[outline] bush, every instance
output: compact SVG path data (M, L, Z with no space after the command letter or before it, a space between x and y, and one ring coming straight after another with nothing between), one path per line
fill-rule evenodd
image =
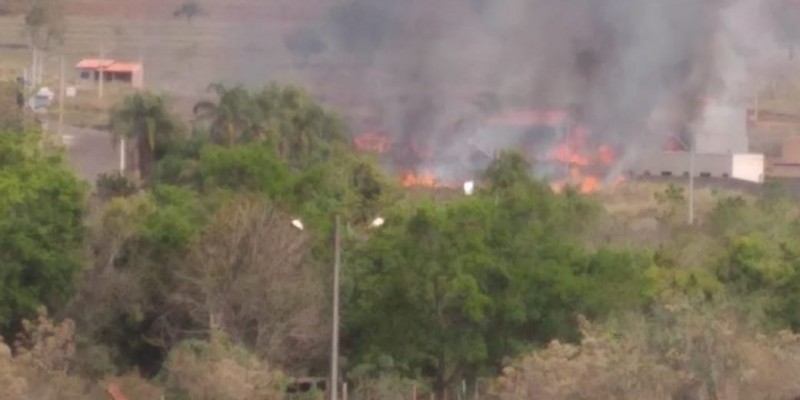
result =
M496 381L492 390L495 399L508 400L537 398L542 400L571 399L699 399L706 398L729 399L788 399L800 394L800 383L793 377L800 366L800 336L784 331L768 336L751 329L739 312L729 307L705 311L685 303L659 307L652 318L631 320L610 329L592 325L582 319L583 340L576 346L554 341L545 349L523 358L505 369L503 376Z
M171 351L165 364L165 377L168 398L218 400L263 400L278 399L282 380L281 374L273 371L246 350L232 343L223 334L214 334L210 341L188 340L178 345Z
M96 182L97 188L97 193L101 199L105 200L117 197L126 197L135 194L138 189L134 183L119 172L109 174L103 174L99 175Z

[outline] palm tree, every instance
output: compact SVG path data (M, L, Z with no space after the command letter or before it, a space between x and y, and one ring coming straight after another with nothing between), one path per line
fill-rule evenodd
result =
M216 94L217 101L201 101L194 106L194 113L197 121L205 121L209 123L210 136L214 142L230 146L236 143L257 140L265 140L270 142L282 158L294 167L301 167L310 159L317 156L324 156L328 147L334 143L344 145L346 141L342 126L335 116L327 112L305 91L293 86L270 85L254 94L239 86L230 89L221 84L211 84L208 89Z
M323 109L305 90L292 86L270 85L256 95L255 100L262 114L266 119L264 126L268 127L270 137L274 142L281 156L292 165L300 167L317 153L324 152L326 146L333 143L345 144L346 142L342 127L337 118Z
M226 144L230 146L240 141L262 136L259 113L248 91L240 86L229 89L222 84L217 83L209 85L209 91L216 93L217 101L201 101L195 104L193 111L197 121L206 121L210 123L210 134L213 141L219 144Z
M111 131L116 139L124 138L130 143L135 143L134 163L142 178L146 179L151 176L153 165L157 161L159 148L163 147L179 133L178 125L176 120L168 111L167 102L164 97L146 92L138 92L125 98L122 104L111 111Z

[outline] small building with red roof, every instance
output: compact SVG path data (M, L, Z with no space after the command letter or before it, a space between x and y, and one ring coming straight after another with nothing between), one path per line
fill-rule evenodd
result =
M119 82L129 84L133 87L139 89L143 87L143 67L141 63L129 62L121 62L109 59L84 59L77 63L75 67L78 73L79 82L90 83L98 82L101 78L106 82Z

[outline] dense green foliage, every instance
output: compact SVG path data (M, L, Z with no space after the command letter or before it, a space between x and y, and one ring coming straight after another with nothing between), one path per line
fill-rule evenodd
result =
M0 221L0 324L6 333L11 324L19 322L20 318L33 312L39 305L58 306L68 299L74 286L74 278L82 266L84 230L83 223L85 187L64 165L60 156L47 154L39 150L40 135L32 133L9 132L0 135L0 213L3 217Z
M117 139L124 139L129 142L128 146L134 149L135 164L143 178L149 178L154 163L161 158L175 140L180 131L177 121L166 109L166 101L164 97L148 93L137 93L126 98L123 103L112 111L110 125Z
M434 375L440 388L467 375L474 376L499 367L502 360L533 344L545 342L555 337L577 338L574 316L577 312L599 318L611 311L640 306L646 302L649 284L646 276L647 260L624 252L602 251L592 255L582 249L576 234L581 221L592 218L591 201L572 195L564 197L555 195L544 184L530 180L517 155L503 155L489 169L488 186L495 189L443 204L427 203L401 207L387 216L390 223L348 259L349 291L346 324L353 354L362 363L388 356L402 369Z
M59 155L39 145L37 134L19 134L9 122L0 138L0 324L12 335L16 322L42 304L75 321L77 350L70 357L74 372L93 379L137 368L171 391L188 397L210 377L222 379L225 368L273 380L275 376L256 357L294 375L325 375L328 367L333 216L343 219L342 349L344 377L358 386L352 393L367 393L381 385L398 391L416 381L440 394L457 383L497 375L508 361L554 341L584 343L578 315L600 324L631 314L646 320L673 300L687 298L699 308L713 310L719 303L731 304L762 327L800 329L800 247L800 207L778 186L769 185L757 196L710 194L695 226L686 226L684 189L673 184L648 193L647 206L640 210L615 209L600 196L586 196L570 190L557 194L530 174L531 168L518 153L500 154L479 179L474 196L443 188L436 197L403 190L371 157L351 151L342 122L301 89L273 84L257 91L213 85L214 100L197 103L192 127L172 115L167 98L140 92L123 101L111 114L115 136L131 142L141 180L117 174L100 177L94 203L85 202L84 188L63 165ZM648 343L647 356L657 357L676 344ZM561 356L552 354L533 363L561 362ZM608 342L615 346L636 342L638 336ZM8 121L18 121L16 110L4 110ZM657 322L678 333L670 318ZM377 215L386 221L381 227L369 226ZM304 230L295 229L291 222L301 218ZM233 381L232 385L251 385L251 380ZM165 372L163 365L184 369ZM225 343L213 341L224 333ZM196 359L208 363L194 368Z

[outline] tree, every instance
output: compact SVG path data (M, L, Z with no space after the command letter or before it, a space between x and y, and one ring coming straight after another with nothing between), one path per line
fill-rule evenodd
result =
M31 314L41 305L57 307L66 302L74 287L74 279L82 264L84 231L83 223L86 188L64 164L59 154L47 154L39 149L40 135L29 133L5 132L0 135L0 212L4 216L0 224L0 325L6 334L21 318Z
M195 115L199 121L207 121L210 125L210 134L213 141L230 146L240 142L265 141L276 148L280 156L293 168L303 168L332 156L339 155L347 143L341 121L333 114L325 110L305 91L293 86L269 85L257 92L251 93L241 87L227 88L220 84L214 84L209 87L217 95L217 102L203 101L196 104L194 108Z
M28 31L30 42L33 47L48 47L52 40L63 40L63 36L65 29L65 23L63 5L61 0L32 0L31 5L25 16L25 23Z
M110 125L115 139L125 138L135 149L135 165L143 179L147 179L151 176L155 162L159 160L166 149L171 146L180 134L181 129L175 117L169 113L167 101L164 97L147 92L138 92L125 98L122 104L115 107L111 112Z
M263 144L254 143L249 145L243 144L227 147L212 145L205 146L201 149L197 167L198 178L201 190L212 191L219 187L238 191L249 191L267 194L274 198L285 196L292 184L291 179L287 165L282 162L273 148Z
M199 328L208 333L224 332L236 341L247 345L259 357L281 366L297 370L305 362L321 358L327 337L322 318L325 291L319 276L311 267L311 237L305 232L294 229L290 223L292 217L262 199L246 195L235 197L227 201L212 219L202 235L193 244L188 256L175 271L177 284L170 297L175 310L187 313Z
M201 101L196 104L193 109L196 120L209 123L211 139L216 143L231 146L243 140L252 140L260 137L263 138L262 130L258 123L261 118L250 94L246 89L240 86L230 88L218 83L209 85L208 90L213 92L217 96L217 101Z
M308 66L309 58L319 54L327 50L327 45L316 31L307 27L300 27L284 37L284 44L287 50L300 59L300 67Z
M787 331L773 332L760 332L752 328L761 325L749 319L746 314L729 305L703 306L678 299L672 302L653 307L647 316L631 316L612 323L594 324L581 318L583 340L575 345L554 340L546 347L507 365L502 376L494 382L491 392L493 398L504 400L540 399L561 400L581 398L613 399L669 399L796 398L800 385L792 377L792 371L800 365L800 349L798 336Z
M200 4L192 0L188 0L181 4L173 13L173 18L178 18L182 17L186 18L187 23L191 23L194 17L201 15L204 13L203 9Z
M11 131L21 131L24 127L24 115L22 107L18 105L19 96L22 95L22 87L10 82L0 82L0 132Z
M599 318L614 310L634 308L645 304L650 283L645 274L648 259L633 254L605 251L593 254L582 251L577 241L578 221L591 213L574 197L553 195L548 188L524 175L515 180L504 180L502 188L442 204L423 204L410 208L400 207L385 217L391 223L377 232L348 259L345 322L347 343L358 345L353 350L355 365L380 356L389 358L407 375L418 371L432 379L440 399L446 387L459 380L496 370L504 358L516 354L520 349L558 337L574 340L578 337L573 315L580 312ZM518 168L518 164L498 160L493 169L502 177L515 176L504 166Z
M281 372L270 369L266 364L243 347L232 341L223 334L215 334L209 341L189 340L183 342L170 352L162 375L166 385L168 398L231 400L245 400L278 399L283 378Z
M152 374L160 369L165 351L185 337L169 335L178 331L168 324L165 317L169 297L176 286L174 267L164 267L177 265L184 259L192 242L206 223L211 206L200 200L214 204L214 194L208 194L201 198L194 190L164 185L154 185L147 191L128 197L115 198L106 203L92 221L93 232L92 241L93 264L87 268L82 278L80 291L70 303L67 312L76 322L80 332L106 354L116 369L124 371L136 366L144 374Z

